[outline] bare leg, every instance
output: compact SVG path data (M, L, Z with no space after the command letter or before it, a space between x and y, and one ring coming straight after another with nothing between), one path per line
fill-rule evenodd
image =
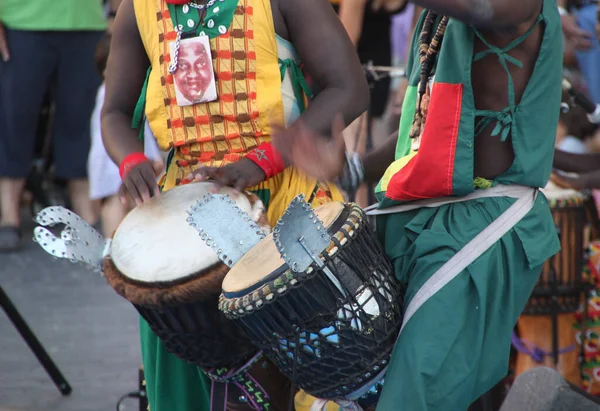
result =
M20 226L20 206L23 189L25 183L25 179L4 178L0 178L0 226L9 226L16 227Z
M15 251L20 245L20 226L21 222L20 215L20 211L21 197L23 190L25 179L4 178L0 178L0 251Z
M118 196L113 196L106 199L102 206L101 213L103 235L107 238L111 238L121 222L129 211L129 209L127 205L122 204Z
M89 197L89 185L87 179L77 179L69 181L69 194L74 212L84 219L88 224L95 225L98 221L99 216L97 212L94 208L93 203Z

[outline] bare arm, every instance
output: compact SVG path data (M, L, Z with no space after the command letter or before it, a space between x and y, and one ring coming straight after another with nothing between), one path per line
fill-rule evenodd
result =
M364 180L369 183L377 183L384 174L388 167L395 159L395 152L398 136L398 131L389 136L385 143L373 151L362 156L362 159L364 171Z
M102 127L103 141L109 155L116 164L120 164L126 156L134 152L143 152L143 144L139 141L137 131L131 128L131 123L134 110L142 88L149 62L139 34L133 8L133 0L124 0L121 6L113 28L113 37L106 70L106 89L105 100L102 112Z
M484 28L500 29L513 27L530 20L540 12L542 5L542 0L411 0L414 4L457 19L469 24Z
M279 7L287 26L290 39L296 48L306 69L321 90L311 102L300 118L304 124L322 135L331 136L331 127L334 116L338 113L342 114L345 125L349 124L363 112L367 110L369 99L369 92L367 82L354 47L332 7L326 0L282 0ZM296 123L289 128L294 129Z
M555 150L554 163L554 168L567 172L582 173L586 173L600 170L600 153L584 154L573 154L558 150Z
M361 37L364 18L364 11L366 4L366 0L345 0L341 2L339 9L339 17L350 38L355 46L357 45Z

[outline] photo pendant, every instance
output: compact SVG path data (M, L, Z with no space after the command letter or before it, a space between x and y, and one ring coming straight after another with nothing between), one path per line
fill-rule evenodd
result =
M217 99L216 83L213 68L209 37L207 36L200 36L192 38L181 40L177 50L177 42L170 42L170 49L171 61L177 61L176 68L173 76L176 93L176 97L177 105L182 107L202 103L211 102Z

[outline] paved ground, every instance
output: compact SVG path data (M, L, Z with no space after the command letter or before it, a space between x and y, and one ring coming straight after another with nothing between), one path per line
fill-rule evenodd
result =
M73 388L73 392L70 397L62 397L4 313L0 308L0 411L115 411L119 396L137 389L138 370L140 359L136 310L130 304L117 295L101 276L82 267L65 261L55 260L29 239L25 249L19 253L9 254L0 254L0 284L16 306L55 361ZM138 410L138 400L125 400L122 411Z

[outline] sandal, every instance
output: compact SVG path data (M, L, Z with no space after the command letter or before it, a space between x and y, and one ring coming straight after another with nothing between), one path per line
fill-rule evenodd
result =
M9 252L17 250L21 244L21 236L19 227L11 226L0 226L0 252Z

